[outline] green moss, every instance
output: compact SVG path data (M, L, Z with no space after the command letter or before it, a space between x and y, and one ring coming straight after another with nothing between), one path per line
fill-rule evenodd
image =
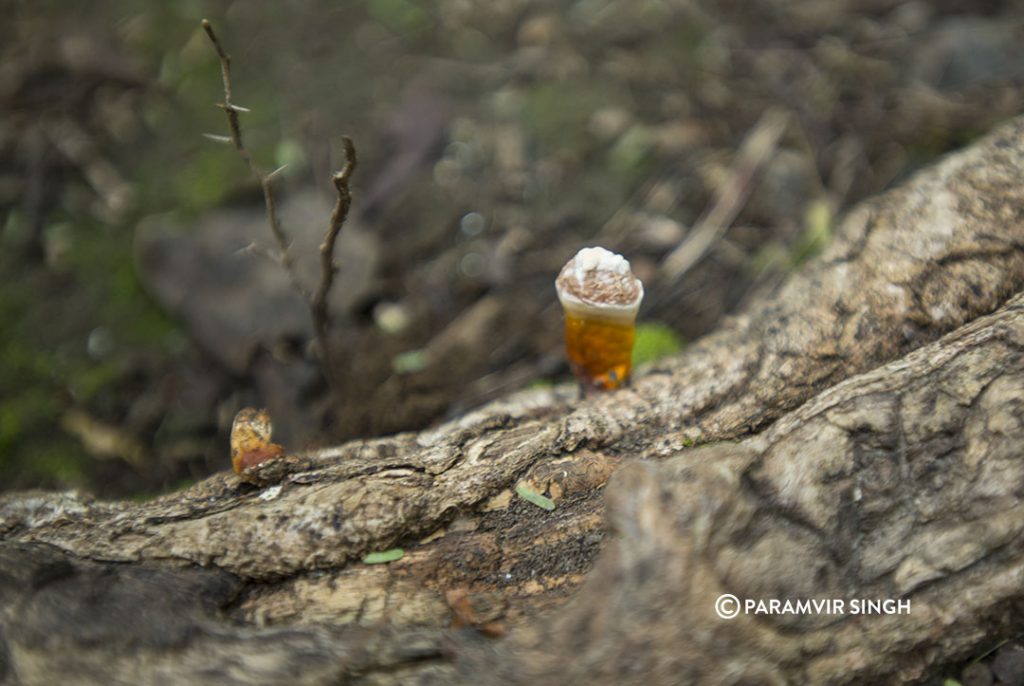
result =
M423 9L408 0L372 0L369 4L369 12L373 17L393 31L403 33L427 27L430 23L430 18Z
M0 403L0 481L17 488L22 485L64 488L86 486L84 467L88 458L78 444L59 430L59 420L62 409L57 390L36 380L34 385L25 387Z
M274 153L275 164L275 168L286 167L284 174L290 174L298 172L307 165L306 155L301 143L293 139L285 138L276 145Z
M125 236L123 230L98 227L78 226L71 238L72 247L69 258L70 266L91 302L98 303L97 325L103 325L112 331L118 346L132 346L165 348L169 341L173 340L176 328L172 321L149 299L142 286L135 268L130 236Z
M0 386L6 390L0 402L0 481L11 486L86 487L83 466L88 459L82 447L60 430L59 423L66 404L66 392L61 382L64 364L56 355L34 347L24 341L8 340L0 342Z
M7 277L0 281L0 319L7 324L0 328L0 445L0 481L13 487L87 488L91 460L80 443L61 429L61 417L70 406L88 404L111 408L124 404L127 360L168 350L168 341L177 336L175 326L148 300L136 276L129 229L86 222L55 224L45 233L48 245L60 247L51 269L25 268L15 259L16 251L0 251L0 268ZM90 333L104 332L106 344L90 351Z
M779 241L769 241L762 245L753 256L750 261L748 268L755 278L759 277L767 272L775 272L789 269L791 262L790 253L786 246Z
M241 179L246 172L233 148L209 140L210 150L200 150L190 165L174 177L177 193L188 205L186 209L196 212L216 206L224 200L228 191L237 185L236 179Z
M756 278L768 272L780 272L794 270L819 254L832 239L834 231L834 218L827 200L823 197L810 201L805 209L803 234L790 246L778 241L770 241L761 246L750 262L749 269Z
M588 129L589 118L596 109L615 104L622 99L595 84L582 81L572 81L558 84L541 84L532 89L527 95L524 114L524 123L533 137L547 153L565 148L577 152L584 152L588 147L591 139Z
M642 126L633 126L616 140L608 152L608 170L620 177L632 177L641 176L648 168L652 159L655 141L654 136L650 129Z
M87 365L72 371L68 379L68 387L76 401L80 403L87 403L96 399L103 391L119 381L123 377L121 365L114 362L106 362L93 365Z
M831 239L833 232L833 217L828 201L824 198L818 198L808 203L805 211L804 232L801 238L793 248L791 256L791 264L795 268L821 252Z
M25 437L56 420L59 415L60 409L52 394L45 389L38 386L29 386L0 402L0 454L9 455L13 446Z
M88 459L73 440L68 438L37 443L31 450L32 460L23 467L26 473L45 483L56 481L61 487L83 487L87 482L85 466Z
M646 322L636 325L636 338L632 355L632 362L634 366L649 362L678 353L684 346L682 341L671 328L658 322Z
M429 363L428 357L425 351L420 349L408 351L397 355L392 359L392 369L397 374L411 374L421 371L427 367Z

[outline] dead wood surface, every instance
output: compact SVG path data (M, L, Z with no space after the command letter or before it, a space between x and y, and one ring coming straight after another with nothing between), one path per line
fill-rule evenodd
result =
M1022 594L1020 422L1022 303L1010 298L1024 283L1024 119L1018 119L849 214L826 252L679 357L639 371L632 388L580 402L568 388L520 393L429 431L296 455L280 482L256 488L225 472L179 493L146 503L98 502L78 494L22 493L0 498L0 676L10 683L390 683L428 682L507 683L876 683L879 678L916 679L1007 625ZM910 597L915 610L907 616L718 619L711 603L721 591L744 597ZM468 587L480 620L502 619L511 631L505 639L480 638L471 628L450 632L444 591ZM551 495L558 507L548 513L512 495L518 483ZM405 558L386 566L361 564L361 555L397 545L407 548ZM624 459L638 461L618 471L606 498L603 485Z

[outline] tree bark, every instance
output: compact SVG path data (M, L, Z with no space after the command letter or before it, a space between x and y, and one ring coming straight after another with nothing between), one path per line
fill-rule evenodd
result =
M435 429L294 455L256 487L226 473L151 503L103 503L79 494L21 493L0 498L0 677L12 684L82 683L297 684L376 683L865 683L919 679L1010 629L1024 593L1022 420L1024 301L1012 297L1024 284L1024 119L1018 119L849 214L823 254L679 357L639 370L631 388L577 402L570 387L516 394ZM717 616L713 602L723 592L745 599L909 599L910 614ZM361 556L400 544L407 554L389 565L363 565ZM557 507L547 512L514 495L516 485L549 495ZM457 589L467 589L472 609L454 609L460 628L449 628Z

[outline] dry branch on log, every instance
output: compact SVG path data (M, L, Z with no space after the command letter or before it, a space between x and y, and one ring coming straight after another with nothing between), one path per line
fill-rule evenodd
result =
M151 503L98 503L76 494L17 494L0 498L0 601L7 679L32 685L76 673L80 683L229 683L447 682L534 683L850 683L913 678L977 647L983 636L1009 626L1012 605L1024 598L1022 540L1021 386L1020 363L1024 305L1008 298L1024 286L1024 119L1018 119L850 214L823 256L678 358L640 371L631 389L575 403L569 389L520 393L436 429L298 455L279 484L256 489L227 473ZM910 616L718 619L712 601L722 591L742 597L909 596L915 605ZM512 630L505 639L483 639L468 628L448 633L444 591L467 586L484 622L501 617ZM551 494L558 508L550 514L511 495L518 482ZM400 542L409 552L390 566L367 566L352 561ZM624 459L641 460L617 472L603 519L604 483ZM166 633L125 620L142 608ZM607 521L612 534L598 560Z

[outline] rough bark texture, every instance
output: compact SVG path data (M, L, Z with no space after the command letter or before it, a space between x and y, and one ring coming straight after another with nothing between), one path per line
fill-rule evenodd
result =
M848 215L826 253L678 358L639 371L632 388L580 402L568 388L517 394L431 431L351 444L297 456L259 488L226 473L150 503L99 503L77 494L19 493L0 499L0 677L11 684L83 683L298 684L374 683L862 683L918 679L943 662L979 649L983 638L1008 629L1024 594L1022 425L1024 301L1011 298L1024 284L1024 119L1018 119ZM712 603L724 591L742 598L910 598L910 615L717 617ZM445 590L468 588L477 622L502 621L509 635L492 639L469 627L451 631ZM363 554L402 544L407 555L387 566L361 564ZM550 495L557 509L545 511L513 495L519 484Z
M898 361L834 386L754 438L692 449L664 461L632 463L617 472L608 493L609 523L613 537L590 578L561 612L523 625L509 640L465 650L461 672L468 678L498 664L493 684L564 683L895 683L920 679L935 662L957 657L994 629L1006 632L1024 601L1024 458L1024 298L1016 297L1005 307ZM745 615L726 621L715 614L714 601L725 592L743 599L911 599L909 614L865 616L798 615Z

